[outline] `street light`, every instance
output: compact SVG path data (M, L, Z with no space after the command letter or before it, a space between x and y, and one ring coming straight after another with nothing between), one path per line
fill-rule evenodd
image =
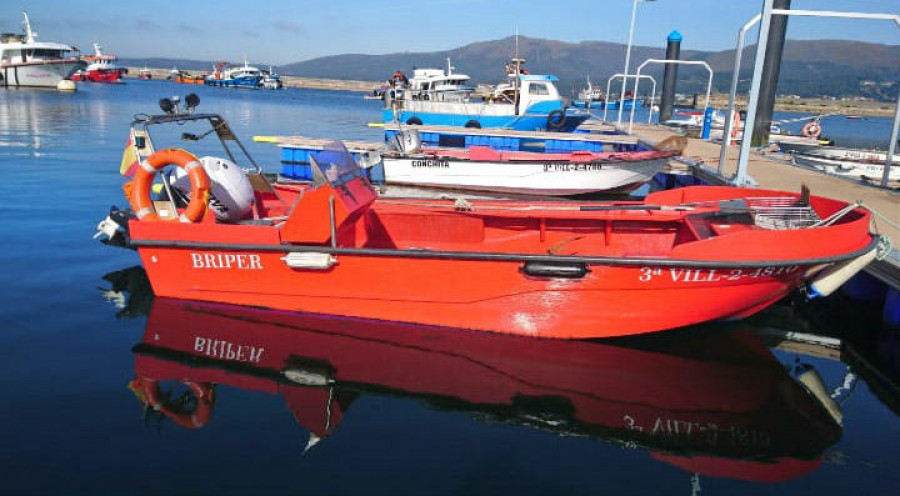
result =
M626 85L627 87L627 79L629 72L630 57L633 38L633 33L635 24L637 4L641 2L651 2L656 0L633 0L633 4L629 37L627 46L624 71L623 72L624 75L620 95L620 102L617 123L621 123L624 108Z

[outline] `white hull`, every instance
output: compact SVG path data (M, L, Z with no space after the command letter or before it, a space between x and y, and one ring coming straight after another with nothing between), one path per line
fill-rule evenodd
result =
M0 68L0 86L8 87L21 86L55 88L60 81L69 77L77 70L85 67L84 62L74 60L66 61L50 61L43 63L36 63L4 65Z
M662 158L629 162L609 162L573 163L558 161L519 161L501 162L477 161L419 156L399 158L383 157L385 181L390 184L414 185L458 189L539 195L571 195L610 191L625 191L635 188L649 180L668 164L668 158Z
M883 151L871 150L864 150L847 148L823 146L808 150L803 152L803 154L833 160L865 161L868 162L884 162L887 157L887 153ZM896 164L900 164L900 155L895 154L892 158L892 162Z
M877 163L858 162L842 160L836 160L814 156L795 154L792 158L796 164L810 167L830 173L842 176L880 180L884 172L884 165ZM896 165L892 165L888 180L895 181L900 181L900 164Z

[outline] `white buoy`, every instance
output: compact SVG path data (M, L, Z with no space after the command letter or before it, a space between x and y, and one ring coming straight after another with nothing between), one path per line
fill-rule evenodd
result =
M824 297L828 296L838 289L840 286L868 265L877 255L877 250L874 248L865 254L837 265L815 278L809 285L809 291L810 297Z
M58 90L63 91L76 91L76 86L75 82L67 79L63 79L56 86Z

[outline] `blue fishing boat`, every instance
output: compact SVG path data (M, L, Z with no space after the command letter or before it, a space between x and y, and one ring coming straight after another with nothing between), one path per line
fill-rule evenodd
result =
M216 67L214 73L207 77L205 81L205 85L224 87L247 88L254 89L259 88L261 82L263 78L263 73L257 68L249 65L245 59L243 66L225 68L223 63Z
M524 60L513 58L513 63L507 66L508 81L496 86L488 95L476 96L474 88L456 84L451 92L433 85L432 89L424 89L412 85L402 77L392 77L391 86L383 92L384 105L382 116L384 123L399 123L413 125L443 125L482 128L496 127L524 131L572 131L590 117L589 113L579 109L567 108L556 86L557 77L550 75L530 75L521 66ZM454 74L445 74L445 78L452 78Z

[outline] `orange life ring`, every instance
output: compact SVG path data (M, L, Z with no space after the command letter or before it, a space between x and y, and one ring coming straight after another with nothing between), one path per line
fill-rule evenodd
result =
M816 138L821 134L821 126L818 121L811 121L804 125L802 130L802 134L807 137Z
M182 168L188 173L191 186L191 199L187 207L179 217L182 222L196 222L200 220L207 210L210 192L210 181L197 157L187 151L178 149L166 149L155 152L139 164L131 190L130 203L138 219L151 221L160 220L154 208L151 196L152 184L158 171L169 165L176 165Z
M172 408L168 399L164 400L157 381L149 378L137 378L129 383L129 387L139 398L145 404L164 414L179 426L189 429L198 429L207 424L211 419L215 397L213 385L208 383L201 384L189 381L184 381L196 398L196 407L193 412L186 412L178 411Z

